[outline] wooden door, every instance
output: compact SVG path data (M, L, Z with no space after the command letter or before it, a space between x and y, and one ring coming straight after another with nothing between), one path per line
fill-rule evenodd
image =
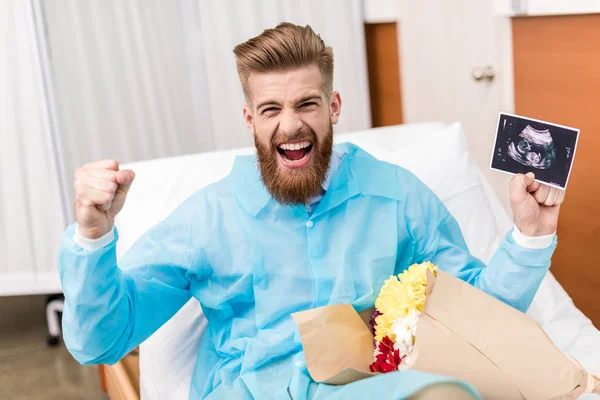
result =
M368 70L372 126L376 127L403 124L401 98L400 73L398 52L397 29L397 23L366 23L365 28L365 36Z
M400 10L400 56L401 60L404 116L404 122L438 121L449 122L460 121L468 138L471 153L505 208L509 211L508 190L508 175L488 170L495 136L495 129L500 111L512 112L512 88L510 54L510 20L494 15L493 1L469 0L402 0ZM484 79L477 81L473 78L473 71L490 65L495 75L492 80Z
M512 21L514 58L515 110L519 114L581 129L577 150L564 204L561 210L558 232L558 247L552 261L551 270L573 299L575 303L596 325L600 327L600 266L598 261L600 238L600 20L600 13L590 15L516 18Z

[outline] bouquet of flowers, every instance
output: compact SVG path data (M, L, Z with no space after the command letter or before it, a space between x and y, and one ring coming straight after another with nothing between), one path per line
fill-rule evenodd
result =
M584 393L600 393L600 378L587 372L580 364L573 362L557 348L539 325L532 318L427 262L413 265L402 273L385 281L376 300L374 309L356 310L352 304L334 304L292 314L301 338L308 370L313 380L334 385L342 385L383 373L395 371L415 370L461 379L473 385L484 398L508 400L539 399L575 400ZM322 338L336 338L332 342Z
M429 262L420 264L414 264L397 276L391 276L384 284L375 303L375 310L371 318L370 324L374 332L375 346L373 363L369 367L371 372L377 372L384 373L398 370L401 365L410 365L411 361L410 357L413 350L416 338L417 323L425 304L427 280L427 269L437 276L437 267Z

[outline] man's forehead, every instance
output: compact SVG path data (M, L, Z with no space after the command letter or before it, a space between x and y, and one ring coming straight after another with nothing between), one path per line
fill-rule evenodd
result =
M252 73L248 78L248 88L251 94L253 103L258 104L266 100L283 101L296 101L307 96L320 96L323 94L322 77L318 66L310 66L281 71L276 71L264 73Z

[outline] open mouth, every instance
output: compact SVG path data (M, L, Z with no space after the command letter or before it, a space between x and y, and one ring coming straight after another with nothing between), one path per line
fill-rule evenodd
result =
M296 142L291 142L283 143L277 146L277 150L284 165L290 167L301 167L307 164L312 154L313 145L311 141L307 140Z

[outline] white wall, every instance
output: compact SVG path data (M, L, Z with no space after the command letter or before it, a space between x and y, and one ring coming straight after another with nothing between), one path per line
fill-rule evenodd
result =
M363 14L365 23L384 23L397 22L399 15L399 10L400 4L398 0L363 0Z
M504 0L494 0L494 5L496 14L505 16L522 15L532 16L555 15L583 14L588 13L600 13L600 1L596 0Z

